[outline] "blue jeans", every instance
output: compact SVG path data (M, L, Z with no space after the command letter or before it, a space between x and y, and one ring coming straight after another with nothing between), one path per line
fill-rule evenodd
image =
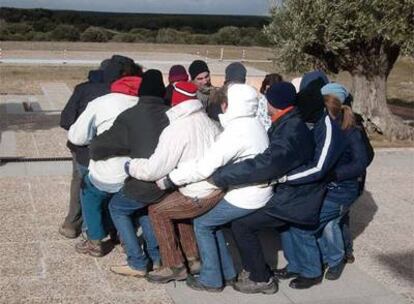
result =
M136 232L136 228L135 224L137 219L142 228L144 238L146 241L148 254L153 262L154 263L160 263L160 256L158 248L158 244L153 231L151 223L147 214L146 213L146 204L140 203L125 196L121 189L121 191L114 195L110 201L109 208L112 219L125 246L128 264L131 268L139 270L147 270L148 258L140 246ZM138 214L136 214L137 211L142 211Z
M96 188L90 181L89 177L86 175L83 181L83 185L81 189L81 198L82 212L87 229L87 233L88 239L93 240L101 240L106 237L109 231L109 227L113 225L110 221L109 217L105 216L105 212L107 211L107 206L113 194L111 193L104 192ZM105 220L109 220L107 223Z
M220 226L253 212L257 210L237 208L226 201L223 198L215 207L208 212L194 220L194 228L202 264L199 280L205 286L218 288L223 286L223 278L227 281L236 277L236 272L234 267L232 258L228 249Z
M323 202L320 214L320 222L318 228L308 229L292 226L282 234L282 244L285 256L288 262L288 271L299 273L302 277L312 278L319 277L322 273L322 268L321 259L331 267L335 266L343 260L344 256L344 246L342 232L341 228L339 224L342 217L348 210L357 197L357 185L350 184L344 187L332 186L328 187L328 192Z

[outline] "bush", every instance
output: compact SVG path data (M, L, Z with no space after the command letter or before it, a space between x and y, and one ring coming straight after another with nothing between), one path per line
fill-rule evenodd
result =
M236 27L232 26L222 27L215 35L214 33L214 40L219 44L236 45L240 42L241 36L240 29Z
M159 43L183 44L187 43L187 41L191 39L190 38L191 34L190 34L186 32L182 32L172 29L168 28L164 28L159 30L156 38L156 42Z
M104 29L96 27L88 27L80 36L80 40L86 42L105 42L109 41L112 35L107 31Z
M59 24L51 33L51 37L53 40L64 41L78 41L80 37L80 36L79 32L77 28L71 25L65 24Z
M136 35L128 33L118 33L113 36L111 41L118 42L129 42L127 43L135 42L136 36Z
M32 38L33 41L50 41L51 39L51 34L49 33L38 32L34 32L34 34Z
M211 40L211 39L210 35L200 34L194 34L190 36L191 40L191 42L189 43L196 44L209 44Z

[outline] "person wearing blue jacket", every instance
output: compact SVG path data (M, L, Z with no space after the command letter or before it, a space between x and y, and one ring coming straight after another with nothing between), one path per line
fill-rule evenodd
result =
M302 119L298 110L294 105L296 100L296 91L292 83L280 82L272 85L266 93L269 111L272 115L272 125L268 132L270 141L269 146L264 152L251 159L222 167L213 174L210 179L213 183L222 188L233 187L239 185L262 183L266 185L274 179L283 176L295 168L312 161L315 147L314 139L311 132ZM269 228L279 228L287 223L295 223L299 225L314 225L318 223L320 206L325 192L325 185L321 183L311 183L313 184L298 185L280 184L274 190L274 194L266 205L259 210L232 223L232 229L241 254L244 269L235 285L236 290L246 293L269 293L270 286L273 282L273 275L265 261L258 235L259 231Z
M368 164L367 151L363 141L361 131L355 127L355 119L351 109L343 104L348 92L342 85L331 83L322 87L321 92L324 97L324 102L330 116L340 122L344 135L344 142L345 148L334 168L327 175L321 175L328 183L327 192L320 213L320 223L316 229L302 229L295 227L290 227L283 235L284 243L289 245L284 248L288 263L288 267L276 271L276 276L283 279L299 276L310 276L322 280L322 272L321 255L324 263L328 264L329 268L324 278L332 280L338 279L342 272L344 265L344 247L340 221L342 216L346 214L350 206L359 196L359 177L363 175ZM308 183L309 178L291 178L299 173L290 174L286 177L287 183ZM299 288L305 288L305 285L297 284L297 278L290 283Z

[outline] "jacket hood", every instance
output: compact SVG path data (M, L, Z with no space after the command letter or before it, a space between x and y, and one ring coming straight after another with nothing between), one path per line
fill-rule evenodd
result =
M321 71L317 70L310 72L304 74L300 82L300 91L307 88L313 81L320 79L325 84L329 83L329 80L325 73Z
M171 122L175 120L181 119L190 115L203 109L203 105L202 104L199 100L195 99L190 99L192 100L187 100L173 107L166 112L166 114Z
M227 109L225 113L219 115L219 120L223 127L228 124L231 120L243 117L255 117L257 112L258 106L258 94L256 90L252 87L248 85L244 84L232 84L228 89L228 104Z
M133 96L138 96L138 91L140 87L142 81L142 77L132 76L127 76L119 79L112 83L111 88L111 92L114 93L120 93Z
M101 70L91 70L90 72L89 70L88 78L91 83L102 83L104 80L104 72Z
M325 108L324 103L323 97L321 93L321 89L325 84L324 80L318 78L307 85L307 87L299 92L297 96L296 104L301 114L303 120L308 123L314 123L318 121L322 117Z

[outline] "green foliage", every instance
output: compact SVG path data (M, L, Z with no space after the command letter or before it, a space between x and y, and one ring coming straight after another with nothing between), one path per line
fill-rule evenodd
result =
M106 42L110 40L110 39L113 35L106 30L101 28L95 27L89 27L80 35L80 39L81 41L90 42Z
M191 33L190 35L188 32L182 32L172 29L168 28L164 28L159 30L157 35L156 38L156 42L159 43L164 43L181 44L185 44L190 38Z
M271 43L277 47L280 60L285 63L286 69L291 71L307 69L315 65L336 73L340 70L345 70L352 73L379 74L387 75L398 56L401 48L412 48L414 36L414 0L373 0L369 1L351 0L316 0L312 1L302 0L286 0L280 7L276 7L272 13L272 21L264 30Z
M129 33L119 33L117 34L116 34L112 37L112 41L117 42L126 42L130 43L135 42L136 36L136 35Z
M215 35L215 39L218 44L233 45L237 45L240 41L241 37L241 33L239 28L232 26L227 26L229 27L224 27L219 30Z
M65 24L61 24L56 27L51 33L51 37L53 40L64 41L78 41L80 37L80 35L79 30L75 27L71 25Z

